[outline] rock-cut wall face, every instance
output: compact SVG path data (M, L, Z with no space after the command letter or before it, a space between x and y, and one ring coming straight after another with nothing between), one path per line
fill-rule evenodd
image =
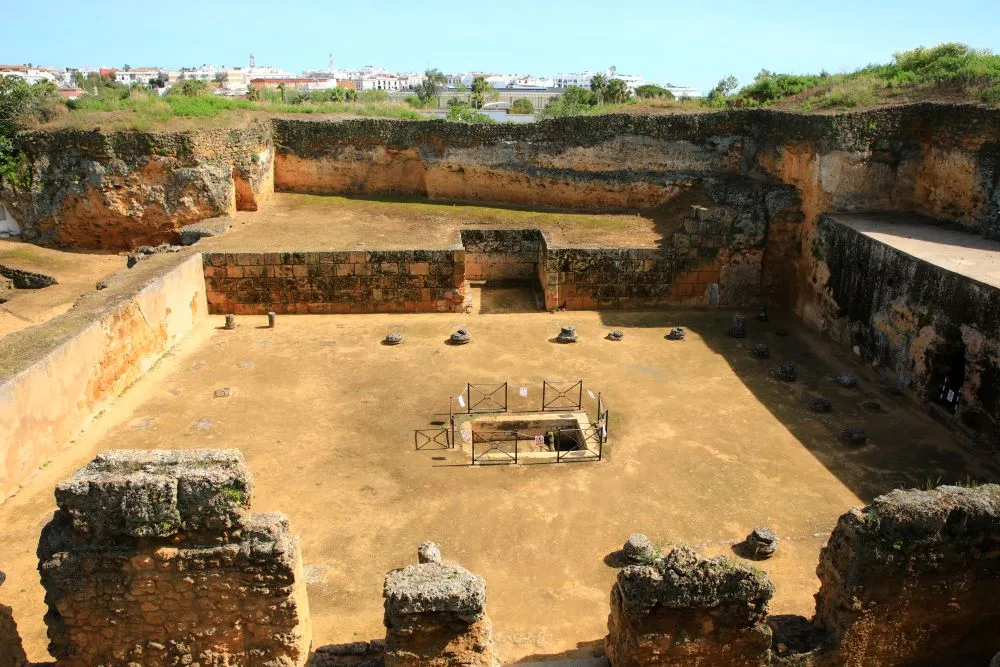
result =
M1000 605L1000 485L986 485L975 489L945 486L929 492L897 490L876 499L871 505L853 510L842 516L821 554L817 571L820 581L815 622L829 634L829 653L836 658L831 664L868 666L913 665L986 665L1000 646Z
M186 224L240 210L254 210L273 188L273 147L269 122L254 122L243 128L179 133L118 132L110 134L79 131L31 132L18 136L17 147L23 155L23 173L0 184L0 199L19 222L23 238L46 245L91 249L126 250L173 240L178 229Z

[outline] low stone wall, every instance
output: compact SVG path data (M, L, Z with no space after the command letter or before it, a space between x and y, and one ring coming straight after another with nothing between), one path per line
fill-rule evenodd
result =
M815 623L827 632L829 644L823 664L868 666L911 665L986 665L1000 648L1000 607L995 603L1000 597L1000 485L987 485L974 489L945 486L932 491L896 491L876 499L871 505L846 512L840 519L821 555L817 575L822 583L817 598Z
M86 667L101 664L140 664L151 667L184 664L305 665L312 638L298 539L290 536L288 520L281 514L250 514L253 481L239 450L143 451L120 450L103 454L56 488L57 511L42 533L38 548L39 569L46 594L49 649L60 665Z
M540 231L536 229L463 229L461 233L462 243L466 251L465 275L467 280L516 280L535 279L538 274L538 265L544 253L545 242Z
M712 259L704 260L681 253L646 249L575 248L549 248L542 271L546 308L565 308L569 310L589 310L647 308L683 305L708 305L711 301L710 289L713 284L716 290L716 304L721 271L720 261Z
M209 311L216 314L313 313L325 314L391 312L460 312L464 309L465 275L465 250L416 250L260 253L205 253L204 270Z
M89 421L143 374L206 314L204 278L200 254L186 257L160 256L131 269L136 273L112 281L109 289L87 295L69 312L45 324L14 333L4 339L6 359L0 365L0 452L0 501L5 498L42 464L52 459Z
M725 557L705 560L687 548L678 548L649 565L631 565L621 571L611 593L611 611L608 622L609 632L606 642L606 654L613 667L649 665L673 665L727 667L764 665L768 659L771 642L771 630L766 621L769 601L774 594L774 587L767 575Z
M857 347L862 356L890 372L898 387L914 391L920 399L940 405L943 416L953 413L952 422L996 447L1000 447L1000 290L926 262L887 245L829 217L823 217L813 253L824 263L823 307L830 337L846 346ZM946 381L950 390L957 392L957 402L939 400Z

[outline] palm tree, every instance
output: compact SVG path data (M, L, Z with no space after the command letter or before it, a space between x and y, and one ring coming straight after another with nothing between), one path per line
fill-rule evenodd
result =
M604 99L608 83L607 77L603 74L598 73L593 76L590 82L590 88L597 98L598 104L603 104Z
M279 94L281 102L285 101L285 82L279 82L277 86L277 90Z
M612 79L607 84L604 93L608 102L612 104L622 104L628 100L631 94L625 82L620 79Z

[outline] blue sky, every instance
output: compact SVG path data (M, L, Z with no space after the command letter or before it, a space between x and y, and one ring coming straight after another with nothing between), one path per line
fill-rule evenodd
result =
M28 63L56 66L88 65L175 66L208 64L243 65L253 51L258 64L271 64L293 71L325 67L330 51L340 68L375 64L394 70L422 70L429 65L447 71L479 70L541 74L595 70L615 64L620 72L641 74L651 81L693 86L706 91L728 73L747 84L761 68L789 72L838 72L889 59L894 51L953 40L1000 52L1000 0L832 0L823 4L806 0L719 0L709 3L668 0L499 0L494 2L397 0L376 2L332 0L281 1L231 0L177 0L155 3L102 0L3 0L0 63Z

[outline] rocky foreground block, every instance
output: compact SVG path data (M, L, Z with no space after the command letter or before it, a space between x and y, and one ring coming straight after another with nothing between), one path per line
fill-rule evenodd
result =
M241 454L235 450L199 450L180 452L122 450L102 454L57 488L58 509L42 532L38 550L40 576L46 595L49 650L61 665L70 667L100 665L305 665L311 640L311 628L298 538L291 535L288 518L276 513L250 514L249 509L252 481Z
M612 589L606 655L614 667L658 664L723 667L763 664L771 645L771 631L764 619L775 587L765 573L723 557L704 559L688 548L677 548L653 564L628 566L621 571Z
M817 574L820 580L815 622L828 633L827 654L834 657L830 664L869 665L987 665L1000 646L1000 521L1000 485L991 484L973 488L943 486L931 491L897 490L879 497L866 507L853 509L842 516L821 554Z
M223 531L238 530L248 519L253 486L252 477L241 452L235 449L220 450L117 450L102 453L68 480L57 485L55 493L58 506L71 518L74 532L94 538L122 536L137 537L166 537L182 532Z
M458 665L495 665L499 663L494 651L491 622L486 613L486 584L483 578L458 565L427 562L388 572L384 586L384 622L387 631L385 661L386 666L421 666L448 667Z

